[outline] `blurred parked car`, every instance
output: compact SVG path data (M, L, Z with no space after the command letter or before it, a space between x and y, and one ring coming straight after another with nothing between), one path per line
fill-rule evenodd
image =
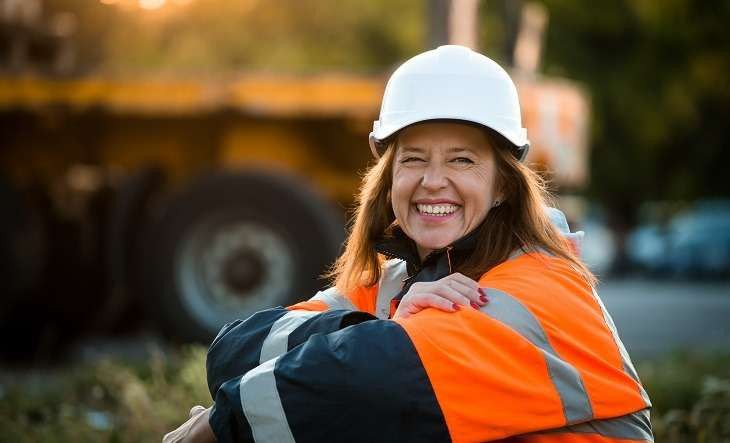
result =
M687 210L672 217L666 225L650 224L641 225L632 232L628 241L628 253L633 262L651 273L685 277L730 278L730 200L704 200L696 203Z
M616 257L617 252L615 235L607 225L603 217L595 215L589 215L580 225L580 229L584 231L585 235L582 242L581 257L591 271L600 277L604 276L609 273Z

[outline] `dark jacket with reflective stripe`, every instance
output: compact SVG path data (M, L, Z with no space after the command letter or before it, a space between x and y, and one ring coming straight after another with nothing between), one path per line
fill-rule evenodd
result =
M479 280L490 296L490 302L479 310L464 309L450 314L429 308L407 319L389 320L385 309L402 289L393 284L404 273L400 261L388 262L380 285L343 296L330 290L289 309L275 308L226 326L212 344L208 356L209 386L216 403L210 422L219 441L446 441L595 442L653 441L648 416L649 401L610 319L592 288L562 259L531 252L495 266Z

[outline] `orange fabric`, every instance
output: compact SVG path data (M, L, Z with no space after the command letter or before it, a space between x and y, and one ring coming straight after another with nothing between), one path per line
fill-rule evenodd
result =
M541 352L526 340L504 325L475 310L463 309L456 313L446 313L433 309L426 309L408 318L395 320L404 328L413 342L429 377L454 442L477 442L494 440L515 434L564 426L564 421L560 399L551 382L546 363Z
M329 306L325 302L318 300L312 300L308 301L304 301L290 306L285 309L292 310L303 310L320 312L328 310Z
M347 298L353 303L358 310L375 315L376 301L378 290L378 284L370 287L361 287L349 294L347 294Z
M649 443L649 441L643 440L633 440L619 439L602 436L598 434L564 433L551 433L549 434L538 434L515 437L503 440L499 443Z
M550 377L543 352L514 330L484 313L468 309L449 314L431 308L407 318L394 320L403 327L414 344L429 377L453 440L457 442L491 441L535 431L562 427L566 424L559 395ZM480 279L480 286L501 290L523 303L539 321L556 353L580 372L592 405L595 419L625 415L646 407L640 396L638 384L625 373L617 347L589 287L565 261L539 254L526 254L493 268ZM544 442L545 435L520 437L519 441ZM603 440L567 440L568 435L562 441L607 441Z
M393 299L390 303L389 317L392 318L395 314L399 305L400 301L401 300Z
M505 262L485 274L479 281L481 286L498 289L519 299L539 320L557 354L577 368L580 373L592 404L595 417L612 417L625 414L627 406L633 411L647 407L640 395L639 386L624 370L620 354L610 330L605 323L603 312L594 297L590 287L570 266L565 260L540 254L526 254L516 259Z
M378 286L376 285L372 287L361 287L346 296L358 310L369 313L374 315L377 295L378 291ZM321 312L330 309L326 302L319 300L307 300L287 307L286 309L293 310L305 310Z

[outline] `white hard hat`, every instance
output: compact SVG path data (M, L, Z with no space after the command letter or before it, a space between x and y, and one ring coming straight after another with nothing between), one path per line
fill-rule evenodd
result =
M513 144L515 155L523 161L529 147L526 131L522 126L519 102L516 88L506 71L491 59L466 47L455 45L446 45L420 54L406 61L392 74L385 88L379 120L375 121L369 137L370 146L374 156L379 158L385 146L384 141L398 131L412 124L429 120L457 120L476 123L490 128L503 136Z

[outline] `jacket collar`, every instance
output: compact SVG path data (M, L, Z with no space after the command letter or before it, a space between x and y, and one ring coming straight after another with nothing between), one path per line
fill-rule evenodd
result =
M431 252L421 261L414 241L405 234L399 226L395 226L385 235L375 242L375 250L389 258L397 258L406 262L408 277L401 292L396 298L401 298L412 284L419 281L434 281L453 273L453 264L465 258L474 250L476 243L476 233L479 227L447 246Z

